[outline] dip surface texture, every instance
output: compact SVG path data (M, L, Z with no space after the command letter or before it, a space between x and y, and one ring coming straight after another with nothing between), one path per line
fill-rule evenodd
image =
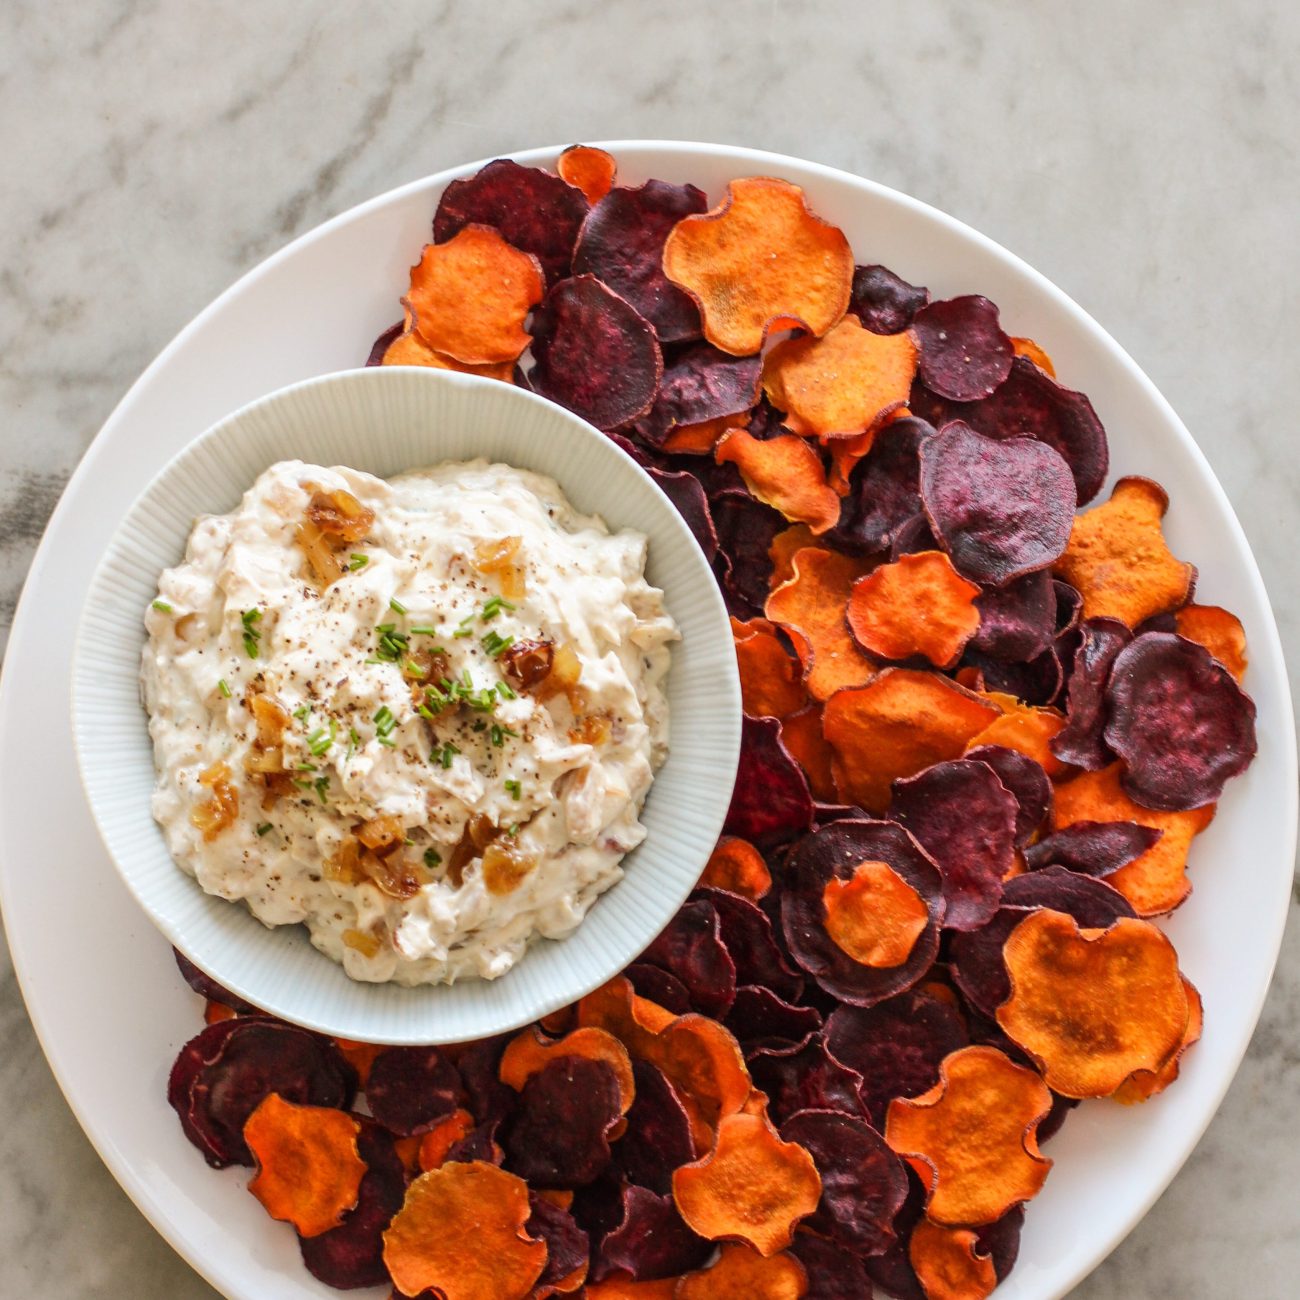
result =
M644 575L646 538L576 513L552 479L481 460L408 473L387 481L356 471L283 461L262 474L233 513L197 521L183 563L161 575L158 599L147 613L142 685L159 777L152 807L175 861L209 893L244 903L267 926L305 923L314 945L359 980L420 984L502 975L535 937L560 938L575 929L597 896L622 877L621 858L644 838L639 812L668 746L668 718L663 683L677 629Z

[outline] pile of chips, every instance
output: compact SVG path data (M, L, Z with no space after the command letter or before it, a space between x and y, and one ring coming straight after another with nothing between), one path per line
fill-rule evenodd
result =
M257 1013L180 959L187 980L208 999L208 1025L177 1057L168 1098L209 1164L255 1167L249 1190L299 1234L305 1266L335 1288L390 1285L397 1296L492 1300L584 1294L594 1300L763 1298L981 1300L1014 1265L1024 1210L1053 1163L1040 1149L1082 1098L1142 1102L1171 1084L1200 1029L1201 1003L1156 919L1186 899L1188 848L1256 749L1242 626L1226 610L1194 604L1195 569L1171 555L1161 530L1168 499L1155 482L1127 477L1095 505L1109 468L1106 435L1087 397L1062 386L1041 346L1004 333L995 304L974 294L940 301L879 265L856 265L844 234L811 212L799 187L775 178L735 179L716 208L691 184L618 185L612 157L575 145L548 171L500 159L444 191L396 326L376 342L371 363L438 366L526 385L602 428L653 475L695 532L729 604L745 708L741 771L723 835L693 896L639 960L594 994L516 1035L456 1046L385 1048L329 1040Z

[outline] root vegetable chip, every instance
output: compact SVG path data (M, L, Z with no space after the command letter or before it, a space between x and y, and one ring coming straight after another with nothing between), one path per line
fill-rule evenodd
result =
M780 740L780 722L773 718L752 718L743 718L741 754L737 778L724 829L728 833L762 845L788 840L808 827L812 817L812 801L806 778Z
M718 917L720 937L734 964L738 983L764 986L785 997L798 998L803 989L803 978L786 965L769 916L751 900L722 890L700 888L695 896L713 907Z
M742 1241L768 1258L790 1245L796 1223L817 1210L822 1184L810 1153L800 1145L783 1141L766 1117L741 1113L723 1117L719 1123L715 1148L702 1160L679 1168L673 1175L673 1196L684 1219L699 1235L710 1240Z
M821 337L842 317L849 302L853 270L852 253L842 232L811 214L801 187L774 178L754 177L731 181L724 204L703 215L685 217L671 232L664 246L663 267L669 279L687 291L700 308L706 339L735 356L757 353L770 332L796 326Z
M621 1222L603 1238L600 1248L601 1273L603 1277L609 1270L618 1270L638 1281L652 1281L676 1276L700 1266L712 1252L712 1246L688 1227L670 1196L658 1194L644 1187L632 1185L623 1190Z
M684 984L674 975L662 968L644 961L639 961L625 968L623 973L638 996L657 1004L675 1016L685 1014L692 1010L691 998Z
M725 416L698 423L676 425L666 436L661 450L667 454L712 457L718 442L729 429L741 425L741 416Z
M1000 716L998 708L938 674L889 668L866 685L838 690L826 703L823 720L824 734L834 753L833 768L842 799L870 810L880 811L887 807L892 781L914 775L937 762L959 757L968 744Z
M717 552L718 540L706 496L698 480L690 473L665 471L652 466L647 472L669 499L687 524L707 559L712 562Z
M452 1149L473 1133L475 1126L474 1118L467 1110L457 1109L439 1121L419 1138L416 1162L422 1173L440 1167L445 1161Z
M643 1056L662 1071L683 1099L696 1105L710 1125L740 1109L750 1097L751 1081L737 1042L722 1025L704 1016L689 1014L677 1018L657 1034L645 1048Z
M589 1283L585 1290L586 1300L674 1300L678 1279L670 1278L652 1282L639 1282L619 1276L604 1281Z
M1082 930L1071 916L1048 910L1025 917L1011 934L1002 951L1011 984L1011 997L998 1008L997 1021L1010 1038L1039 1061L1048 1086L1066 1096L1083 1098L1111 1096L1135 1070L1158 1071L1180 1046L1189 1021L1189 1004L1172 944L1152 923L1123 917L1104 930Z
M1256 753L1255 706L1226 668L1202 646L1172 633L1146 633L1136 638L1116 657L1107 689L1108 719L1103 733L1106 743L1124 765L1122 783L1127 794L1143 805L1164 811L1184 811L1210 804L1219 798L1228 779L1244 772Z
M689 992L693 1004L706 1014L721 1020L734 998L737 980L736 966L721 938L718 913L711 901L694 900L684 904L643 954L643 960L662 967L677 977Z
M803 1110L829 1110L842 1114L867 1117L860 1095L861 1076L829 1055L823 1034L813 1031L801 1042L790 1045L777 1042L766 1043L754 1049L749 1060L755 1084L768 1096L771 1118L779 1124Z
M1062 731L1066 720L1054 709L1017 703L1010 706L971 741L971 748L995 746L1016 751L1040 765L1049 777L1058 778L1068 770L1051 749L1051 741Z
M808 1278L801 1261L787 1252L769 1258L745 1245L729 1244L723 1246L716 1261L706 1269L688 1274L679 1280L673 1293L674 1300L800 1300L808 1294Z
M680 352L666 365L657 397L650 411L636 423L636 433L648 446L666 449L666 439L678 428L698 426L722 419L730 420L728 427L744 425L747 411L758 401L762 360L758 357L734 357L706 343L699 343Z
M657 394L663 369L662 355L652 327L636 309L591 275L582 275L556 283L533 315L532 348L534 363L528 379L534 391L562 405L600 429L609 430L631 423L650 410Z
M561 179L582 192L588 203L594 206L609 193L616 175L616 161L608 152L594 147L576 144L566 148L559 156L556 169Z
M979 626L970 643L972 648L994 658L1014 662L1024 662L1034 659L1048 649L1055 635L1056 600L1052 580L1048 571L1040 570L1023 576L1000 588L983 590L975 602L980 618Z
M997 1286L998 1280L991 1255L981 1250L977 1234L971 1229L945 1227L923 1217L914 1227L909 1244L909 1260L928 1300L985 1300Z
M1048 353L1031 338L1012 336L1011 341L1015 355L1025 357L1051 378L1055 378L1056 374L1055 368Z
M738 988L735 1000L724 1023L748 1054L759 1046L799 1043L821 1028L821 1014L813 1007L793 1005L763 986L746 985Z
M1026 865L1031 871L1055 864L1088 875L1107 877L1155 846L1163 834L1161 830L1134 822L1111 822L1105 823L1082 821L1048 835L1023 851Z
M953 665L981 622L975 603L980 588L958 575L947 555L937 551L922 551L881 566L855 582L846 612L848 627L861 648L884 659L901 660L922 656L941 669Z
M866 432L852 437L832 439L827 449L829 459L828 482L837 495L845 499L852 490L852 476L855 469L871 450L877 430L871 429ZM841 510L841 521L844 516L843 504Z
M1075 518L1066 551L1053 564L1053 572L1080 590L1085 618L1114 618L1133 628L1150 617L1184 605L1190 594L1194 573L1193 566L1179 562L1168 549L1160 523L1168 507L1168 497L1160 486L1145 478L1125 477L1116 484L1109 501Z
M631 1182L662 1195L670 1193L672 1171L695 1158L689 1117L677 1092L658 1068L644 1061L637 1061L633 1066L636 1085L636 1098L627 1116L627 1130L614 1146L615 1160Z
M547 1245L526 1235L525 1226L532 1212L526 1183L511 1174L481 1162L445 1165L416 1179L407 1190L405 1201L384 1236L384 1259L398 1292L412 1298L432 1290L445 1300L524 1300L545 1269Z
M359 1122L344 1111L312 1106L298 1106L271 1092L259 1105L244 1125L244 1138L256 1161L258 1168L248 1188L273 1218L291 1223L302 1237L311 1238L339 1225L345 1213L357 1206L358 1192L367 1168L358 1151Z
M999 326L997 306L979 294L929 303L918 311L912 322L912 329L920 349L919 367L921 379L932 392L953 401L968 402L989 396L1009 375L1014 354L1011 340Z
M809 1289L806 1294L806 1300L863 1300L871 1295L870 1284L863 1261L854 1253L841 1247L830 1240L802 1230L797 1231L789 1252L802 1263L809 1280Z
M802 708L807 702L800 666L787 650L773 626L747 626L744 635L734 629L736 655L739 670L744 711L752 717L770 716L781 718Z
M507 243L495 229L480 225L467 225L447 242L426 245L419 263L412 269L408 298L415 331L430 348L457 361L476 365L514 361L530 342L523 326L530 309L542 299L545 283L538 260Z
M926 514L936 535L960 573L977 582L999 586L1032 571L1046 568L1060 559L1070 538L1075 502L1075 485L1066 462L1046 444L1027 438L995 439L986 437L960 421L953 421L921 444L921 492Z
M936 1223L948 1226L971 1226L993 1222L1016 1204L1032 1198L1041 1188L1053 1163L1038 1151L1035 1129L1051 1108L1051 1094L1037 1074L1010 1061L1003 1053L991 1047L971 1046L951 1054L941 1066L941 1082L921 1097L891 1101L884 1131L888 1145L911 1162L927 1185L926 1214Z
M757 901L767 895L772 885L772 878L762 854L749 841L733 836L723 836L714 848L699 884L729 891Z
M581 191L557 176L538 168L524 167L508 159L498 159L485 165L475 176L451 182L443 192L432 224L435 243L445 243L470 223L495 227L509 244L539 259L549 286L568 274L578 232L588 212L588 204Z
M828 882L823 893L826 931L837 946L861 964L875 968L894 968L904 963L928 925L929 913L925 899L884 862L858 863L850 879L844 880L834 877Z
M693 185L676 185L653 179L636 188L613 188L595 205L582 227L574 257L574 272L593 274L630 302L649 320L663 344L699 338L701 330L699 312L692 298L664 275L663 247L673 227L684 218L707 210L706 195Z
M378 335L373 344L365 364L367 368L374 367L382 364L384 356L393 343L407 331L408 322L404 319L389 327Z
M919 448L922 441L935 432L932 426L920 419L904 418L889 422L875 434L870 451L855 470L849 498L845 501L840 523L826 538L835 545L866 553L873 553L888 550L901 529L921 513Z
M1219 607L1191 604L1180 609L1173 615L1177 634L1204 647L1214 659L1222 663L1239 683L1243 680L1248 663L1244 630L1239 620L1231 613Z
M724 590L740 598L757 612L768 598L772 563L769 552L776 535L788 526L781 513L758 501L741 484L736 490L725 490L711 497L710 505L718 532L720 549L731 565L722 577ZM735 474L734 466L726 465L726 469Z
M545 1241L547 1249L546 1263L534 1293L535 1300L548 1300L549 1296L568 1294L579 1291L587 1277L590 1251L588 1235L578 1225L566 1207L556 1204L543 1193L530 1193L530 1216L525 1226L526 1235Z
M1016 799L1018 806L1015 837L1016 848L1022 848L1036 834L1052 808L1052 786L1041 764L1027 755L1013 749L997 745L979 745L968 750L965 757L990 766L1009 793Z
M824 737L822 727L822 707L812 704L781 719L780 736L787 749L804 770L814 799L826 803L834 803L838 798L832 770L832 752Z
M762 442L743 430L733 428L716 445L715 458L719 463L735 463L753 496L779 511L788 521L807 524L814 534L824 533L839 520L840 498L829 485L820 458L803 439L794 435L783 435Z
M605 1062L612 1068L619 1088L621 1113L626 1114L633 1102L635 1094L632 1065L626 1049L620 1041L605 1030L594 1027L578 1028L558 1039L549 1040L533 1026L512 1039L501 1058L499 1072L502 1082L521 1092L529 1081L555 1060L566 1057L578 1057L588 1060Z
M182 976L194 991L209 1001L227 1006L240 1015L259 1014L258 1009L231 992L192 963L177 949L173 948L173 957Z
M1179 1048L1158 1071L1135 1071L1112 1095L1113 1099L1125 1105L1139 1104L1165 1090L1179 1076L1182 1059L1188 1049L1200 1039L1203 1028L1203 1003L1198 991L1184 976L1183 982L1189 1005L1189 1019Z
M1114 759L1101 737L1106 719L1106 688L1115 659L1133 635L1123 623L1109 618L1086 619L1072 635L1077 641L1070 664L1066 687L1067 724L1050 742L1052 753L1063 762L1087 770L1100 770Z
M367 1083L366 1095L372 1114L384 1127L397 1134L411 1136L423 1133L457 1109L460 1090L460 1077L442 1049L430 1047L391 1047L377 1055L372 1065Z
M772 404L786 413L784 423L796 434L823 439L851 437L871 430L907 402L917 363L916 346L908 333L885 335L866 330L856 317L848 314L821 337L799 336L779 343L768 352L763 363L763 386Z
M929 300L929 293L926 288L911 285L882 265L855 266L852 282L849 311L856 315L868 329L880 334L896 334L906 329Z

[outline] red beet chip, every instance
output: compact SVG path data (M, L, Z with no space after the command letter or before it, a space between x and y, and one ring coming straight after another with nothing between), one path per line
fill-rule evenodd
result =
M1046 1117L1040 1121L1036 1131L1037 1142L1041 1145L1057 1134L1063 1126L1071 1111L1079 1106L1079 1099L1065 1097L1059 1094L1053 1093L1051 1107Z
M693 185L676 185L651 178L638 188L614 187L591 210L579 231L574 258L575 273L592 273L633 304L652 325L663 343L699 338L701 330L699 311L688 294L666 278L662 265L664 242L674 226L684 217L705 212L708 206L705 194Z
M906 329L929 300L929 289L909 284L883 265L855 266L848 310L859 318L866 329L879 334L896 334Z
M896 1239L891 1225L907 1194L907 1178L902 1163L877 1131L861 1118L827 1110L807 1110L794 1114L779 1125L782 1139L804 1146L812 1156L823 1185L817 1210L804 1221L807 1228L827 1235L862 1256L884 1253Z
M658 394L651 410L635 424L636 434L652 447L660 448L668 435L677 425L688 425L747 412L759 399L762 362L760 355L734 357L707 343L698 343L682 351L666 363Z
M1050 647L1056 634L1056 596L1050 574L1047 570L1039 570L1014 580L1002 588L988 587L975 599L980 615L980 625L969 643L969 647L992 658L1013 662L1023 662L1035 659Z
M1106 743L1125 765L1121 780L1126 793L1137 802L1154 809L1181 812L1217 801L1227 780L1244 772L1256 753L1255 706L1225 667L1202 646L1172 633L1147 633L1133 640L1114 661L1106 697L1109 716L1103 733Z
M815 1007L796 1005L786 1001L770 989L762 986L745 985L738 988L735 1000L723 1023L748 1052L762 1046L797 1044L822 1027L822 1016Z
M1017 802L1015 837L1016 848L1024 847L1046 819L1053 806L1052 785L1043 768L1036 760L1016 750L996 745L987 745L968 751L966 758L984 763L991 767L1003 785Z
M646 1062L633 1061L633 1071L636 1093L627 1115L627 1130L613 1147L615 1160L630 1181L660 1194L669 1194L673 1170L695 1158L690 1120L679 1096L665 1075L656 1067Z
M610 1164L609 1132L620 1119L621 1094L614 1069L607 1061L565 1056L554 1059L526 1082L520 1094L519 1107L505 1137L506 1165L511 1171L540 1188L575 1188L591 1182Z
M832 544L864 553L872 553L890 549L901 529L922 515L919 448L923 440L934 433L933 426L913 417L893 421L878 432L869 452L851 474L852 493L846 498L839 523L826 537Z
M1054 578L1053 587L1056 603L1056 630L1059 638L1077 627L1081 621L1083 600L1080 592L1071 584L1063 580Z
M800 1229L788 1250L803 1264L808 1277L808 1289L804 1294L804 1300L871 1300L871 1287L863 1259L828 1239Z
M757 610L762 610L768 596L772 565L769 550L776 535L789 525L779 512L754 498L742 486L738 490L726 489L716 494L710 492L712 514L717 531L720 552L726 557L729 566L723 582L726 589Z
M868 1257L864 1262L871 1281L895 1300L928 1300L910 1264L909 1245L912 1231L922 1216L926 1195L926 1189L915 1171L909 1167L907 1171L908 1190L904 1204L895 1218L894 1225L897 1240L891 1248L881 1255Z
M648 962L639 961L625 968L623 974L631 983L635 992L678 1016L693 1010L689 993L684 984L672 973Z
M895 533L890 544L890 558L893 562L905 555L926 551L942 549L926 516L923 511L906 522Z
M714 1250L714 1244L700 1237L687 1226L670 1195L659 1195L645 1187L630 1185L623 1190L623 1213L620 1221L603 1239L593 1273L597 1281L615 1272L626 1272L636 1281L650 1281L679 1275L701 1266Z
M589 1237L593 1260L593 1274L598 1266L598 1249L605 1236L617 1226L622 1219L624 1179L612 1163L590 1184L574 1189L570 1212L578 1224Z
M366 1096L373 1117L393 1134L412 1136L426 1132L459 1107L461 1079L456 1068L440 1049L433 1047L392 1047L382 1051L374 1058L366 1087Z
M588 1263L590 1252L589 1238L570 1213L535 1192L529 1192L530 1215L523 1229L528 1236L545 1241L547 1248L546 1264L535 1285L539 1288L561 1282Z
M556 282L534 313L531 332L534 364L528 379L534 391L564 406L598 428L608 431L631 423L650 409L658 390L663 364L658 342L649 323L631 305L592 276L580 276Z
M231 992L192 963L177 949L173 948L173 954L180 973L193 990L206 999L229 1007L241 1015L259 1013L257 1008Z
M1075 506L1075 483L1064 460L1046 444L1027 438L995 439L986 437L961 421L953 421L925 440L920 448L922 500L933 531L961 575L980 583L1001 586L1026 573L1049 567L1063 552L1070 536Z
M367 368L381 365L385 354L390 346L405 333L406 325L405 321L400 321L385 330L378 336L373 344L365 364Z
M945 927L954 930L976 930L996 913L1002 894L1002 880L1013 865L1019 804L989 765L964 758L935 764L917 775L893 782L889 818L906 827L941 870L946 904Z
M784 997L798 998L803 989L804 979L786 963L768 915L751 900L730 891L712 888L702 888L696 891L695 897L708 900L717 912L721 940L733 962L738 984L763 986Z
M986 689L1013 695L1025 703L1038 706L1053 704L1058 700L1064 681L1064 675L1056 641L1043 654L1023 663L1003 661L969 648L964 654L960 666L979 668Z
M1114 760L1102 737L1106 718L1106 688L1115 659L1133 636L1123 623L1109 617L1084 620L1068 637L1073 644L1065 686L1067 721L1065 727L1048 742L1053 754L1064 762L1088 770L1099 770Z
M1024 850L1025 864L1032 871L1055 865L1090 876L1105 877L1131 862L1156 844L1164 833L1161 829L1129 821L1108 822L1080 821L1051 834Z
M447 1152L446 1161L466 1163L480 1162L501 1166L504 1160L504 1151L500 1142L500 1132L503 1122L501 1118L493 1118L475 1126L466 1136L453 1143Z
M404 1167L394 1148L393 1136L374 1122L358 1116L361 1126L357 1141L359 1154L368 1168L361 1181L356 1206L345 1213L339 1225L311 1238L298 1237L304 1265L315 1278L336 1289L354 1289L383 1285L390 1281L382 1256L384 1232L404 1200L406 1180Z
M167 1098L178 1114L185 1134L215 1169L238 1163L252 1168L254 1161L242 1134L248 1115L272 1092L293 1103L345 1109L351 1105L357 1089L357 1074L329 1040L269 1017L249 1016L212 1024L184 1046L172 1067Z
M754 1085L768 1095L770 1117L778 1124L803 1110L826 1110L866 1118L866 1111L860 1095L861 1077L829 1054L823 1033L817 1032L795 1045L766 1045L753 1050L746 1058Z
M917 312L910 325L919 349L918 375L922 382L935 394L953 401L970 402L989 396L1009 375L1014 355L1012 341L999 326L997 306L981 295L968 295L930 303Z
M464 1047L456 1054L455 1064L465 1091L469 1110L479 1123L504 1118L512 1112L517 1101L516 1091L500 1081L499 1074L499 1063L505 1048L514 1035L504 1034L472 1042Z
M836 821L801 839L792 849L786 868L786 886L781 898L781 924L789 951L797 964L833 997L860 1006L870 1006L915 985L929 969L938 953L939 929L944 919L943 879L938 867L906 829L890 821L864 820ZM863 965L838 946L827 931L823 893L832 879L850 880L861 863L882 861L925 901L929 922L900 966L880 968Z
M866 816L864 810L859 807L853 805L829 803L814 801L814 822L817 827L841 820L859 820Z
M1083 928L1106 928L1117 919L1136 915L1124 896L1101 881L1054 865L1006 881L1003 892L1003 905L991 921L980 930L953 935L949 959L951 976L968 1003L988 1017L994 1016L998 1006L1010 996L1010 986L1001 951L1012 930L1032 911L1045 908L1068 913Z
M588 203L581 192L553 174L538 168L522 166L509 159L496 159L471 177L449 183L441 197L433 221L434 243L445 243L470 223L494 227L509 244L538 258L551 285L568 274L579 230L588 213Z
M695 900L685 903L642 955L642 961L660 966L675 976L685 987L696 1009L716 1019L723 1017L734 999L737 982L736 966L721 938L718 914L711 902Z
M1019 1254L1020 1238L1025 1216L1023 1205L1017 1205L992 1223L975 1229L977 1240L976 1250L978 1254L991 1255L996 1277L1000 1283L1012 1270ZM1037 1130L1038 1141L1044 1140L1041 1121Z
M762 846L789 840L809 827L812 816L812 801L805 774L780 740L780 722L774 718L753 718L746 715L743 720L741 753L736 781L723 832Z
M922 1094L939 1081L940 1063L948 1054L967 1045L969 1040L962 1016L950 1002L926 990L915 988L870 1008L840 1006L826 1021L825 1038L831 1056L862 1077L860 1093L871 1122L882 1127L889 1102L896 1097L913 1097Z
M646 471L669 499L687 524L707 559L711 562L717 553L718 539L707 499L699 480L688 471L667 471L652 466Z

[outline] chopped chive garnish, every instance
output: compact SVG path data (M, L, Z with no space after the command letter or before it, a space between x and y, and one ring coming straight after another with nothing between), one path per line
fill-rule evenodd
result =
M461 620L456 631L452 634L456 638L465 638L473 635L472 625L475 617L472 613Z
M433 847L425 850L423 857L424 864L431 870L435 869L441 864L442 860L441 856Z
M231 698L232 692L230 687L224 678L219 680L218 685L218 692L225 698Z
M426 704L422 704L417 707L417 713L422 717L431 721L437 716Z
M324 775L316 779L313 783L317 796L322 804L326 804L330 781L329 775Z
M430 761L439 763L442 768L449 769L452 765L454 757L462 751L451 742L447 742L439 748L435 748L430 755Z
M344 761L345 767L349 762L356 748L361 742L361 737L354 727L349 727L349 742Z
M504 784L506 791L513 799L517 800L521 798L521 782L518 780L507 780Z
M333 733L335 725L331 718L329 734L324 728L318 729L306 738L310 753L316 757L324 756L332 746L334 737Z
M502 609L512 611L516 610L517 606L500 596L492 596L484 605L480 615L480 621L488 622L495 618Z
M309 771L314 772L318 770L317 765L305 761L296 764L296 770L301 771Z
M408 612L407 608L403 605L393 596L389 602L389 608L400 615L406 615Z
M397 663L407 655L409 643L409 635L397 631L394 623L376 625L376 630L379 639L376 653L379 661Z
M412 626L409 632L413 635L422 635L435 636L439 635L438 629L428 626Z
M498 657L515 642L512 636L502 637L493 630L481 639L481 643L485 652L493 657Z
M365 567L369 561L369 556L359 553L352 553L348 567L349 571L357 571Z
M306 723L311 713L311 709L309 705L304 704L294 711L292 716L301 722Z
M520 823L514 823L507 829L507 835L513 837L517 835L520 829Z
M163 613L173 613L173 606L161 599L155 599L152 603L153 609Z
M504 680L497 683L495 688L501 699L511 701L517 699L517 694Z
M259 838L264 836L273 829L273 824L269 823L262 823L256 827L256 833Z
M243 611L241 615L241 621L243 628L243 643L245 651L249 658L257 658L259 653L261 632L254 626L263 618L260 609L254 609Z
M384 705L380 708L374 716L373 720L376 726L376 738L380 744L390 747L395 747L395 743L390 736L398 723L388 706Z
M503 746L505 737L517 738L518 733L511 728L495 723L491 726L490 735L490 739L493 746L498 748Z

